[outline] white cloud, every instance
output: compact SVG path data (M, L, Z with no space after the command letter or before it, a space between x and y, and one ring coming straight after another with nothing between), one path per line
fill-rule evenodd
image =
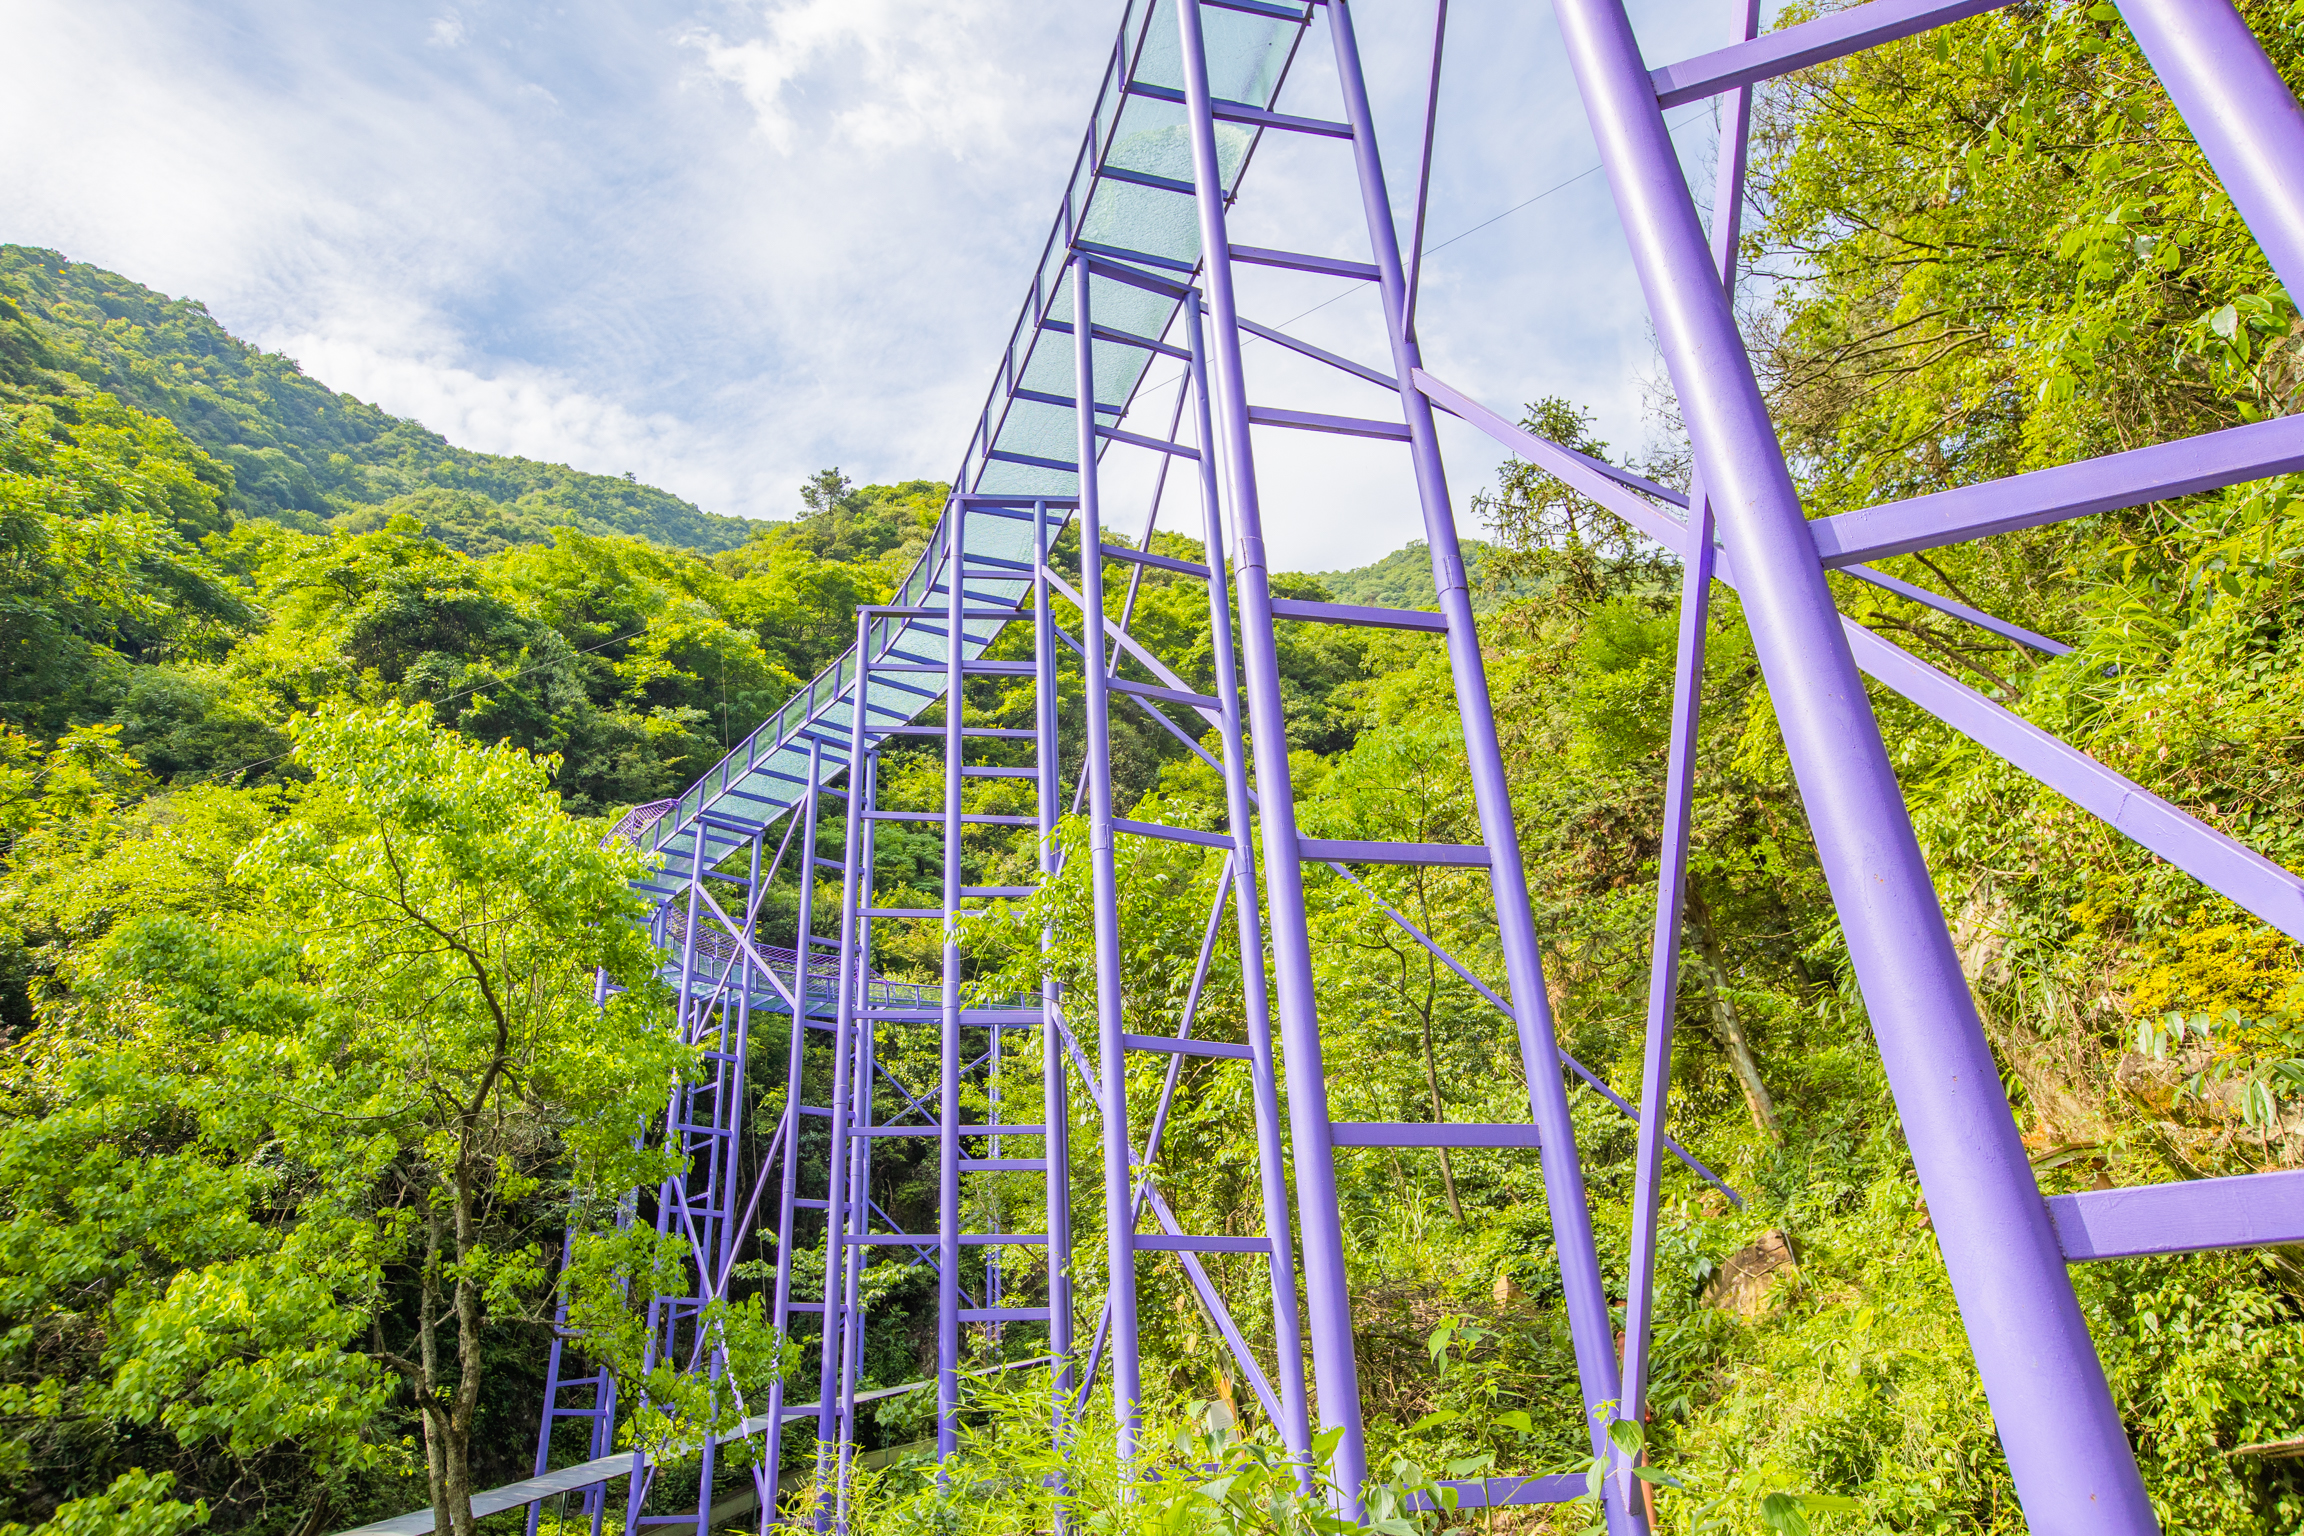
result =
M434 46L452 48L462 43L465 37L465 26L462 20L452 15L436 18L431 23L428 40Z
M553 370L514 364L483 374L459 361L459 354L409 355L350 334L303 333L267 339L267 345L296 359L304 371L336 389L416 420L459 446L575 467L600 474L634 473L642 481L668 488L683 481L681 493L705 506L727 506L734 488L696 463L710 452L695 428L669 412L639 414Z
M701 54L707 77L738 89L754 115L756 130L781 153L791 154L801 142L804 124L868 150L895 151L926 143L962 159L1007 148L1006 126L1026 85L1000 46L1016 34L993 24L992 13L1007 8L966 0L791 0L766 7L755 35L735 42L706 26L684 28L678 41ZM820 153L823 135L810 133L805 147ZM828 100L847 103L827 113L819 105Z

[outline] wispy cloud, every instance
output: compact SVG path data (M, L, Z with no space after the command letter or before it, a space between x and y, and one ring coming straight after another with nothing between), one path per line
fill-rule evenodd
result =
M997 14L1010 7L964 0L925 0L911 5L889 0L798 0L766 6L752 19L748 34L732 38L711 26L695 25L678 33L679 43L698 52L707 78L737 89L754 115L757 131L781 153L792 154L804 138L809 152L822 153L827 129L834 142L886 153L924 145L957 158L979 158L1010 147L1008 127L1029 90Z

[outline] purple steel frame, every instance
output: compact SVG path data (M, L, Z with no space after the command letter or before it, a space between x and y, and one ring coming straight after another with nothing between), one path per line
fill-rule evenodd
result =
M1652 71L1617 0L1554 0L1562 33L1695 451L1687 497L1518 429L1424 369L1414 314L1448 7L1436 0L1409 260L1399 249L1348 0L1133 0L1067 206L943 522L896 602L859 611L855 649L723 766L633 835L686 865L677 881L650 877L686 1036L707 1047L708 1074L675 1097L666 1127L695 1153L694 1171L659 1191L654 1220L693 1237L696 1291L648 1303L656 1352L715 1373L718 1354L687 1322L725 1288L773 1168L776 1324L821 1316L815 1400L788 1408L785 1382L744 1430L769 1439L755 1485L770 1525L784 1420L815 1418L819 1529L842 1526L863 1367L862 1269L879 1246L935 1269L937 1455L957 1447L966 1326L1045 1325L1057 1383L1050 1430L1059 1440L1105 1371L1126 1457L1143 1407L1136 1308L1139 1256L1170 1252L1308 1480L1314 1415L1334 1436L1328 1471L1352 1515L1367 1476L1334 1157L1360 1146L1534 1148L1541 1162L1579 1378L1611 1532L1644 1532L1645 1512L1607 1421L1640 1418L1650 1369L1657 1211L1665 1151L1712 1179L1666 1132L1696 727L1712 581L1739 590L2010 1465L2035 1530L2143 1533L2156 1527L2065 1267L2094 1258L2304 1239L2304 1175L2041 1198L1863 688L1868 673L2288 933L2304 938L2304 882L1842 616L1826 579L1837 568L2027 645L2056 644L1862 566L1862 561L2284 472L2304 464L2304 433L2277 421L1813 522L1805 518L1733 317L1734 263L1754 84L1994 8L1995 0L1877 0L1763 37L1756 0L1742 0L1743 43ZM1682 591L1641 1100L1637 1111L1559 1050L1434 417L1453 413L1681 555ZM1358 861L1485 868L1507 973L1501 995L1385 903L1384 912L1512 1019L1530 1093L1525 1125L1336 1123L1327 1096L1303 869ZM1289 620L1385 626L1443 636L1483 841L1477 846L1329 842L1302 836L1295 819L1274 625ZM1352 433L1406 448L1434 567L1437 613L1285 601L1271 593L1254 428ZM2132 0L2122 12L2283 280L2304 284L2304 114L2227 0ZM959 928L976 901L1030 893L966 883L967 828L1029 832L1043 881L1061 872L1059 667L1077 661L1094 985L1073 1000L1049 977L1027 1006L972 1006ZM1242 1061L1251 1073L1265 1237L1216 1238L1181 1233L1155 1171L1185 1055ZM1170 1035L1128 1027L1118 837L1173 839L1226 854L1190 992ZM1235 246L1227 229L1241 168L1264 131L1342 140L1353 157L1369 262ZM1389 370L1349 361L1244 317L1233 280L1239 262L1357 278L1373 285L1391 354ZM1222 775L1229 829L1213 834L1126 819L1114 801L1109 734L1115 697L1146 714ZM1597 1258L1563 1065L1637 1121L1633 1243L1620 1354ZM1397 422L1253 405L1244 345L1268 339L1398 394ZM1206 581L1216 692L1200 695L1128 630L1147 567ZM1107 1284L1086 1358L1075 1349L1071 1178L1074 1076L1098 1134ZM755 1004L790 1012L784 1113L742 1202L743 1063ZM938 825L944 863L938 908L877 906L873 827L883 819ZM936 1231L893 1232L871 1194L873 1143L891 1135L936 1141ZM1191 200L1198 241L1185 253L1118 246L1085 210L1114 185ZM769 826L788 812L799 829L800 924L787 988L753 929L784 850L761 869ZM1709 236L1664 128L1666 105L1728 97ZM1181 107L1191 177L1157 176L1114 159L1124 97ZM1106 543L1103 459L1115 446L1163 455L1139 548ZM1245 971L1241 1045L1193 1033L1225 901L1231 901ZM936 998L871 974L875 918L944 925ZM1271 1369L1241 1333L1199 1254L1267 1255ZM943 803L934 811L883 811L876 802L880 751L906 737L941 749ZM1272 109L1289 61L1324 9L1341 117L1294 117ZM1168 460L1194 460L1208 564L1150 551ZM588 1419L599 1457L616 1407L607 1377L566 1375L555 1341L539 1472L556 1418ZM1268 30L1253 102L1216 93L1210 18ZM1001 1232L998 1197L964 1201L969 1176L1043 1172L1047 1232ZM1038 1029L1042 1123L1002 1125L1005 1030ZM935 1118L881 1057L883 1030L936 1026ZM991 675L1032 683L1031 730L971 725L967 683ZM1121 430L1149 360L1186 365L1164 437ZM1502 1476L1457 1484L1464 1508L1570 1499L1582 1480ZM1141 1145L1130 1130L1128 1052L1165 1053L1170 1063ZM1045 1305L1006 1306L1003 1246L1046 1245ZM970 780L1029 778L1038 802L1031 817L968 811ZM792 1300L796 1232L823 1211L823 1301ZM842 858L817 856L818 794L846 776ZM824 1199L801 1197L802 1124L828 1120ZM713 1448L695 1513L641 1519L649 1472L635 1456L628 1519L706 1526ZM838 939L812 936L818 867L840 870ZM830 1046L830 1103L802 1104L810 1029ZM1030 663L988 662L983 651L1006 623L1028 624ZM1077 587L1051 566L1053 536L1078 509ZM1107 616L1106 560L1134 567L1118 620ZM980 1073L990 1120L963 1124L963 1083ZM1029 414L1068 411L1069 460ZM1032 752L1023 768L966 760L1004 742ZM968 1247L987 1252L980 1305L962 1272ZM1094 1008L1093 1056L1065 1018L1067 1008ZM1042 1158L1002 1157L1001 1137L1041 1137ZM713 899L712 881L744 886L741 920ZM836 948L837 976L817 989L817 945ZM1147 46L1172 9L1177 53ZM874 1121L883 1085L902 1124ZM718 872L748 849L749 878ZM940 701L941 725L908 724Z

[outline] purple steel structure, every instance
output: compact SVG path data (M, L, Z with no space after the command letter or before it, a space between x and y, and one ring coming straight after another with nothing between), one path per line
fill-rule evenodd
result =
M864 1272L879 1251L935 1271L937 1455L954 1449L968 1337L1044 1328L1059 1440L1089 1391L1108 1381L1126 1455L1141 1401L1136 1308L1139 1255L1175 1254L1193 1294L1308 1479L1315 1422L1332 1433L1328 1473L1355 1514L1367 1473L1334 1158L1366 1147L1525 1149L1540 1161L1580 1383L1612 1533L1643 1532L1646 1516L1607 1422L1640 1419L1647 1384L1658 1190L1665 1152L1718 1183L1665 1132L1697 708L1711 583L1739 590L2010 1465L2035 1531L2145 1533L2154 1520L2066 1271L2083 1259L2304 1239L2304 1175L2043 1198L2035 1184L1864 689L1868 674L2292 936L2304 938L2304 882L1839 614L1827 574L1837 569L2044 651L2057 644L1867 567L1866 561L2304 468L2304 431L2294 417L1813 521L1805 517L1733 317L1734 265L1752 87L1775 76L1991 10L1999 0L1876 0L1761 36L1757 0L1741 0L1742 43L1651 70L1617 0L1555 0L1561 30L1695 452L1686 496L1520 429L1425 370L1414 314L1447 6L1436 4L1409 261L1399 246L1348 0L1131 0L1060 216L930 546L892 603L859 611L855 647L678 801L642 809L619 830L661 857L649 886L685 1033L708 1064L666 1116L692 1166L630 1214L692 1239L692 1289L647 1303L655 1356L710 1375L723 1365L701 1317L754 1245L774 1253L773 1319L817 1347L812 1401L780 1382L740 1433L764 1439L750 1476L764 1531L773 1519L785 1422L815 1420L819 1524L841 1523L864 1364ZM1637 1111L1558 1048L1434 414L1452 413L1680 555L1683 578L1643 1084ZM1328 1097L1304 871L1371 863L1485 869L1506 973L1498 992L1387 904L1379 907L1504 1015L1528 1081L1528 1121L1486 1125L1335 1122ZM1316 840L1296 826L1275 627L1284 622L1384 626L1442 637L1483 841L1469 846ZM1302 602L1272 594L1256 455L1259 430L1337 433L1404 449L1434 567L1436 612ZM2304 115L2227 0L2131 0L2123 13L2279 273L2304 283ZM1055 877L1066 752L1077 753L1093 928L1093 985L1017 998L978 996L959 935L980 902L1029 896L1033 886L969 882L1004 858ZM1216 1238L1182 1232L1155 1173L1185 1057L1237 1062L1249 1075L1265 1234ZM1131 1029L1118 840L1147 836L1224 855L1197 971L1168 1034ZM1367 261L1241 245L1229 233L1242 173L1266 133L1335 142L1357 184ZM1601 1275L1568 1098L1573 1073L1638 1121L1632 1259L1620 1345ZM1229 824L1216 833L1128 819L1113 798L1110 714L1122 700L1220 773ZM1242 266L1351 279L1373 296L1390 356L1379 366L1341 357L1244 316L1235 277ZM1147 568L1202 580L1210 608L1213 692L1199 692L1129 630ZM1254 403L1244 347L1260 339L1386 392L1399 409L1378 419ZM1074 1090L1097 1135L1105 1284L1088 1350L1078 1349L1072 1241ZM936 827L943 866L937 907L882 906L873 832L884 821ZM872 1149L892 1137L935 1145L934 1231L903 1232L874 1198ZM1667 106L1728 98L1709 236L1666 132ZM598 1459L616 1409L613 1382L578 1369L555 1343L539 1472L557 1419L587 1422ZM745 1062L758 1016L788 1019L781 1120L748 1143ZM875 922L936 922L943 936L935 990L873 974ZM1237 1041L1194 1031L1227 900L1245 970ZM1193 464L1207 563L1151 551L1170 462ZM882 754L925 744L941 755L939 805L897 810L878 804ZM1115 451L1158 455L1140 541L1108 541ZM1332 117L1276 110L1292 60L1317 30L1335 67ZM1461 1507L1563 1501L1584 1480L1521 1475L1456 1483ZM1253 1346L1202 1255L1263 1254ZM627 1525L712 1523L713 1446L693 1511L648 1517L646 1459L633 1457ZM1126 431L1155 358L1182 366L1165 432ZM759 913L787 854L799 889L790 950L763 942ZM1143 1137L1131 1130L1129 1053L1168 1058ZM1039 1173L1045 1232L1002 1230L1011 1178ZM1038 1075L1040 1122L1003 1124L1004 1074ZM821 1301L794 1300L794 1259L808 1233L824 1238ZM818 853L818 800L843 799L842 856ZM973 809L1005 779L1031 785L1032 814ZM1030 728L980 723L1016 687L1032 690ZM838 871L837 936L814 933L821 870ZM1106 563L1133 568L1119 616L1107 616ZM1057 692L1076 667L1082 718L1068 727ZM1068 580L1051 551L1069 525L1080 554ZM934 1086L904 1081L933 1035ZM989 654L1007 632L1030 659Z

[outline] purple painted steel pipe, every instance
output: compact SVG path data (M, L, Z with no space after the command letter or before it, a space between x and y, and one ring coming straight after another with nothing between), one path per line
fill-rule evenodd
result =
M1449 654L1483 841L1488 849L1492 888L1533 1121L1539 1131L1546 1196L1594 1453L1611 1455L1604 1419L1617 1397L1617 1357L1610 1309L1600 1273L1574 1128L1544 981L1512 806L1430 404L1421 391L1403 387L1401 398ZM1396 378L1408 381L1421 363L1416 343L1406 332L1404 278L1348 1L1329 0L1328 11L1367 223L1387 316ZM1644 1514L1613 1488L1605 1501L1611 1531L1644 1532Z
M2140 1536L2157 1528L2023 1148L1794 489L1625 13L1617 0L1555 0L1562 38L1581 88L1706 487L1736 563L1749 625L1785 740L2007 1455L2033 1529L2045 1536Z
M1695 532L1683 571L1673 710L1659 856L1659 881L1654 927L1632 1217L1631 1251L1624 1319L1624 1357L1621 1417L1640 1423L1648 1384L1663 1127L1668 1116L1673 1034L1678 994L1679 954L1697 732L1713 554L1709 504L1699 499L1693 520Z
M870 865L859 870L858 855L868 825L862 817L870 796L864 748L868 673L868 618L859 614L849 742L849 781L845 814L837 1005L835 1011L827 1197L827 1237L823 1294L825 1308L820 1347L817 1434L817 1529L826 1530L829 1523L821 1495L829 1474L845 1489L844 1467L833 1460L839 1425L834 1390L840 1375L841 1344L850 1318L834 1311L834 1298L840 1294L848 1248L845 1239L862 1232L863 1223L852 1216L846 1188L848 1125L844 1112L849 1095L850 1040L855 1027L855 1006L865 970L858 927L860 911L869 897Z
M1074 1386L1074 1328L1072 1312L1069 1103L1060 1032L1057 1024L1058 982L1044 972L1041 988L1044 1149L1047 1161L1045 1181L1050 1353L1055 1357L1054 1431L1060 1446L1069 1426L1065 1403ZM1055 824L1060 786L1056 650L1047 574L1049 544L1046 502L1034 503L1035 762L1040 871L1043 881L1052 880L1061 865ZM1056 937L1052 923L1042 929L1041 944L1044 956L1054 948Z
M960 1032L960 975L962 959L956 936L963 878L962 807L964 724L965 568L966 506L956 497L946 506L947 582L944 760L943 860L938 1159L937 1457L940 1463L955 1452L959 1409L959 1166L960 1082L962 1071Z
M802 851L799 868L800 891L794 966L794 1008L788 1049L785 1120L778 1202L776 1265L772 1296L772 1323L780 1334L789 1334L801 1115L799 1111L805 1081L807 978L811 955L810 935L813 921L814 857L819 809L820 745L812 741L808 750L808 780L798 812ZM781 1470L782 1412L787 1396L785 1380L780 1373L769 1389L767 1438L762 1466L765 1489L774 1490ZM820 1350L830 1354L832 1323L830 1306L820 1316Z
M1234 901L1240 950L1244 1021L1249 1045L1259 1168L1267 1233L1283 1443L1298 1461L1302 1492L1311 1493L1310 1436L1278 1094L1252 834L1253 799L1246 778L1246 752L1224 551L1227 546L1214 453L1205 338L1197 293L1184 302L1191 362L1188 373L1196 408L1195 430L1202 452L1197 464L1204 510L1204 545L1211 573L1207 586L1228 822L1233 834Z
M2120 13L2292 298L2304 304L2304 110L2230 0L2122 0Z
M1691 484L1689 534L1685 550L1666 790L1662 822L1642 1091L1642 1108L1635 1173L1630 1260L1624 1316L1624 1360L1620 1417L1640 1423L1649 1382L1663 1129L1668 1115L1673 1033L1678 995L1679 953L1709 600L1716 554L1710 505L1700 482ZM1724 294L1733 300L1753 91L1748 86L1733 93L1719 148L1710 243L1713 268ZM1760 0L1742 0L1744 39L1758 35ZM1628 1467L1619 1474L1628 1499L1632 1493Z
M1273 958L1275 1000L1286 1072L1306 1304L1306 1325L1320 1422L1339 1436L1332 1463L1348 1517L1362 1519L1366 1459L1321 1046L1269 582L1249 425L1220 168L1214 140L1210 85L1198 0L1177 0L1182 66L1213 344L1210 359L1218 438L1200 450L1220 447L1230 482L1236 546L1235 588L1241 621L1241 644L1264 849L1263 869Z
M1087 611L1083 616L1085 742L1100 1074L1102 1083L1102 1153L1112 1347L1110 1371L1120 1454L1124 1462L1135 1454L1141 1396L1127 1086L1110 758L1109 688L1104 666L1101 516L1094 416L1095 390L1089 268L1085 257L1073 261L1075 386L1081 551L1080 587Z

